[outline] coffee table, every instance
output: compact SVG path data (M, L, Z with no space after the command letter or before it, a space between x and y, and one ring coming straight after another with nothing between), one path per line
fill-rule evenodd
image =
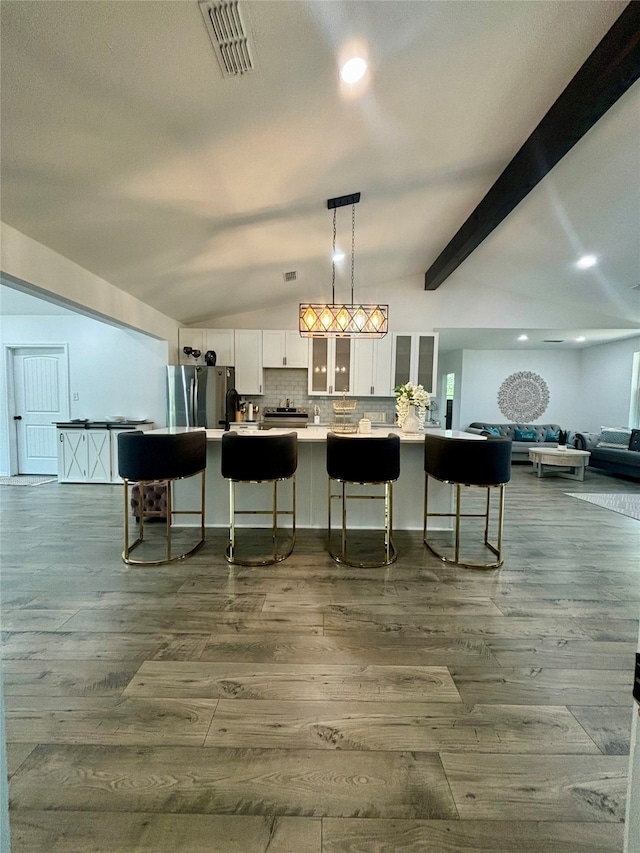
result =
M534 471L540 479L545 475L545 466L555 468L571 469L554 471L558 476L583 481L585 469L590 455L588 451L572 449L544 448L529 448L529 459L534 463Z

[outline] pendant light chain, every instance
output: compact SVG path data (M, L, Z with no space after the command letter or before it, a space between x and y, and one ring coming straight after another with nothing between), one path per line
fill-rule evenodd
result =
M351 260L351 303L354 304L354 274L355 252L355 203L352 206L352 237Z
M332 303L335 303L335 264L336 242L336 210L334 207L333 218L333 239L332 262Z

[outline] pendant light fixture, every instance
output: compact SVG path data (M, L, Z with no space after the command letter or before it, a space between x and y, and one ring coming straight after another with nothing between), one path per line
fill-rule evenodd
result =
M348 337L381 338L388 332L388 305L354 303L355 220L355 205L360 201L360 192L327 200L327 209L333 209L332 293L332 303L310 304L299 304L299 332L302 337ZM352 206L351 289L351 303L336 303L335 298L336 215L337 208L348 205Z

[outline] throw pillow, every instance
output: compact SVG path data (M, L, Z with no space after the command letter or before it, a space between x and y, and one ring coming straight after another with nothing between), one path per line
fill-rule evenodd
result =
M640 429L631 429L631 436L628 449L635 451L640 452Z
M559 431L547 430L544 441L547 442L558 442L559 438Z
M499 428L495 427L486 427L485 432L486 432L490 435L497 436L499 437L501 434Z
M514 441L530 441L537 442L537 434L535 429L529 430L522 430L515 428L514 431Z
M631 430L626 428L618 428L602 427L598 442L596 446L601 447L617 449L628 449L631 437Z

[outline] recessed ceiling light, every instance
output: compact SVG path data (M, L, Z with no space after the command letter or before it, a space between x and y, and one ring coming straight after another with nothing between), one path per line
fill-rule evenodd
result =
M578 336L576 339L577 342L584 342L586 339L586 337L584 336Z
M519 341L524 341L528 340L528 336L525 334L521 334L518 338Z
M365 74L367 70L367 63L362 57L354 57L346 62L342 67L340 73L342 80L348 84L352 84L358 82Z
M582 270L590 268L596 265L598 261L597 256L590 254L584 255L576 261L576 267Z

